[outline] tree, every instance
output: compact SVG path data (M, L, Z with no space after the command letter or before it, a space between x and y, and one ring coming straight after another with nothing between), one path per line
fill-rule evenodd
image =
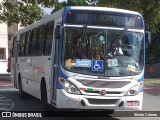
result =
M1 17L0 21L2 22L6 22L9 26L10 25L14 23L21 23L21 26L26 26L33 23L38 20L42 18L43 18L44 15L43 14L41 9L35 4L31 4L27 3L27 4L22 2L18 2L16 5L12 5L8 0L5 0L2 4L1 6L2 10L2 12L0 14L0 19Z
M160 1L158 0L100 0L99 2L99 6L112 7L120 8L125 9L137 11L141 13L143 15L145 22L146 23L150 26L150 30L155 33L157 29L157 27L156 27L159 21L160 17Z
M0 14L1 20L6 21L9 23L16 22L16 23L20 22L25 26L32 23L37 20L43 17L43 16L39 7L38 8L38 4L40 4L46 7L55 7L55 10L52 12L54 12L66 6L84 6L91 5L88 3L92 3L95 2L98 6L107 7L113 7L125 9L132 10L140 12L143 16L145 20L146 23L149 24L150 28L152 32L156 32L157 28L156 25L158 24L160 17L160 0L67 0L67 2L63 2L59 3L58 0L23 0L21 1L25 2L25 6L23 3L19 3L15 6L12 6L8 4L8 0L5 0L2 7L5 11L3 11L5 12ZM12 20L12 17L14 17L14 20ZM24 10L23 8L24 6ZM29 21L28 19L29 17Z

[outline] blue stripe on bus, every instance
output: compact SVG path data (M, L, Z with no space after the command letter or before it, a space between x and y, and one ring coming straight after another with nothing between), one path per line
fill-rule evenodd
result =
M140 82L144 81L144 75L137 81Z
M137 81L139 82L143 82L144 80L144 75ZM140 91L141 92L145 91L144 90L144 86L143 85Z
M63 19L62 17L62 23L63 25L66 20L66 17L69 10L71 10L71 7L68 6L64 8L62 15Z
M64 74L61 70L61 68L59 67L58 69L58 78L60 77L61 78L68 79L68 76ZM63 89L62 85L60 83L58 79L57 83L57 89ZM60 62L59 61L59 65L60 66Z

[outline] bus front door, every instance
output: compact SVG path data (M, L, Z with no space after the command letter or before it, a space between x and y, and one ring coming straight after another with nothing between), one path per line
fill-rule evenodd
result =
M58 52L59 48L59 38L56 37L57 31L59 34L60 30L56 28L60 26L61 25L56 25L55 33L54 42L54 48L53 63L53 79L52 77L53 82L52 85L54 86L50 87L54 89L52 89L53 91L51 93L51 97L54 104L56 101L56 94L57 90L56 85L58 78L58 64L59 50Z

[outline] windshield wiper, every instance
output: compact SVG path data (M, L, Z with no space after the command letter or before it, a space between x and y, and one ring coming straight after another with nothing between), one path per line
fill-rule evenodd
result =
M128 30L128 28L124 28L124 30L122 32L112 44L112 48L115 48L117 44L118 42L119 44L119 40L123 37L124 33Z

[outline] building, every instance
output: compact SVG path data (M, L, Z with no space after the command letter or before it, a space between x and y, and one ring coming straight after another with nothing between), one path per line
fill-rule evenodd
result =
M18 30L18 25L15 23L10 26L7 26L8 36L8 56L10 56L12 52L12 48L13 42L14 33ZM17 4L17 0L11 0L12 4L15 5Z
M8 57L11 55L13 40L14 33L18 30L18 25L16 24L12 24L14 25L9 26L5 23L0 23L0 65L1 69L0 70L0 74L5 74L8 72L6 71L7 67ZM16 4L17 2L17 0L12 0L12 4ZM0 0L0 4L1 4L3 0Z
M19 25L15 23L10 26L8 26L8 25L4 23L0 23L0 65L1 69L0 70L0 74L7 73L6 71L7 67L8 57L10 57L12 53L12 49L13 41L14 33L18 30L24 28L19 26L21 25ZM52 10L54 8L43 8L42 6L38 6L42 9L43 14L45 15L49 14ZM9 1L13 4L11 5L16 5L17 3L17 1L22 1L20 0L11 0ZM4 0L0 0L0 5L3 1Z

